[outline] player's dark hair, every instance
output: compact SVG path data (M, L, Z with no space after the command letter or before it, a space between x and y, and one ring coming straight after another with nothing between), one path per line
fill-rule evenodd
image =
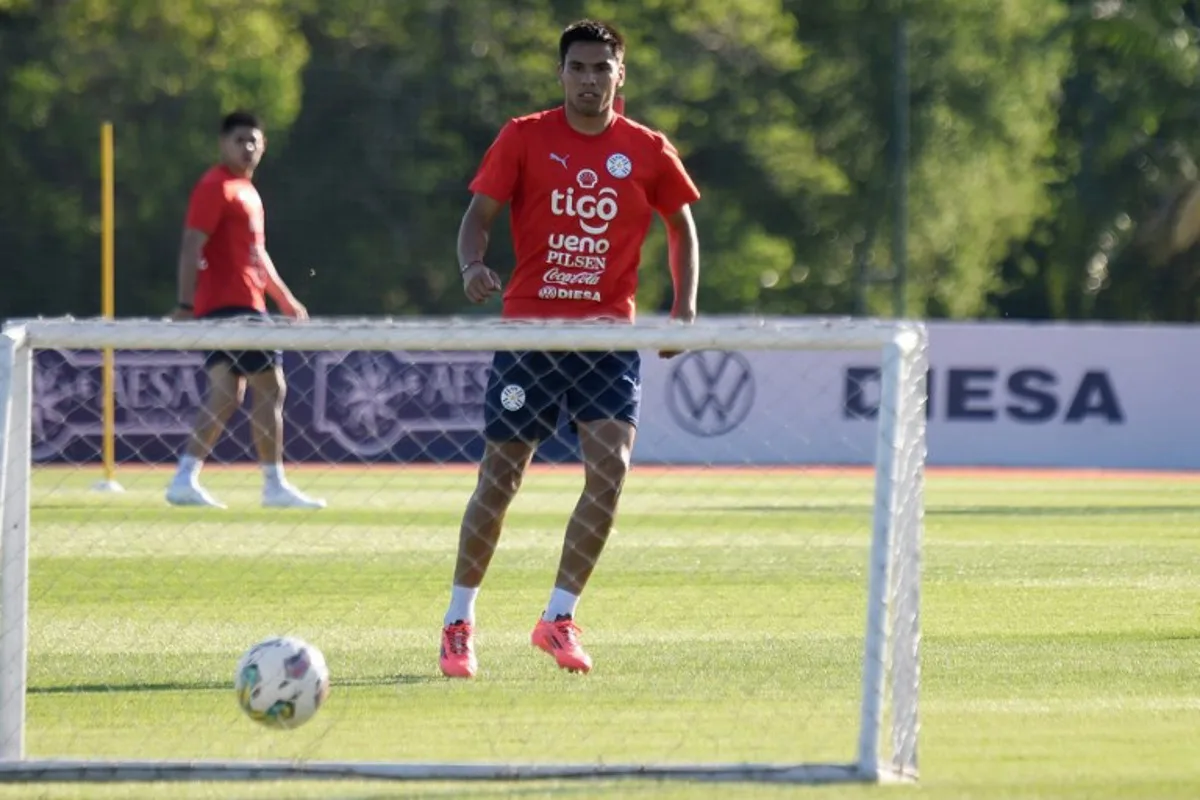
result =
M623 58L625 47L624 37L614 26L600 21L586 19L571 24L564 29L559 39L559 65L565 63L566 56L571 45L579 42L604 44L610 46L615 57L619 60Z
M262 126L258 117L254 114L248 111L238 110L228 114L222 119L220 131L221 135L226 135L239 128L249 128L262 130Z

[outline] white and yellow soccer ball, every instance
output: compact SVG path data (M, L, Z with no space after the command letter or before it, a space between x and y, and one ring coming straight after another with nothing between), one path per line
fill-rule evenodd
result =
M273 637L253 645L239 660L235 675L235 692L240 707L251 719L268 727L280 729L294 729L312 719L328 696L330 689L330 676L323 654L313 645L294 637Z

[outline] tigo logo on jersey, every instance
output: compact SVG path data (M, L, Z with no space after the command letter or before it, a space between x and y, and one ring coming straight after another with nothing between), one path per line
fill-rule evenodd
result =
M618 192L612 186L600 187L601 176L595 170L585 167L578 170L574 180L576 186L552 190L550 196L550 211L554 217L566 217L578 222L579 232L569 233L558 230L548 236L546 263L555 267L603 272L607 267L606 256L611 244L604 236L619 213ZM609 157L608 168L612 173L614 156Z
M614 153L608 158L606 165L608 172L615 178L622 179L628 177L632 170L632 162L628 157L620 153Z
M592 235L600 235L606 232L612 220L615 219L619 210L616 199L617 191L609 186L600 190L598 195L584 194L576 196L574 188L567 189L565 193L555 189L551 194L551 212L556 216L566 216L578 219L581 229L586 233Z
M580 269L602 272L606 267L605 255L610 247L609 240L600 237L608 231L609 226L619 212L616 190L610 187L601 188L596 194L581 192L577 195L574 187L564 190L554 190L551 194L551 211L554 216L564 216L578 220L580 227L585 235L567 234L557 232L549 235L546 263L560 267ZM586 169L579 172L576 178L581 187L594 186L600 181L595 172Z

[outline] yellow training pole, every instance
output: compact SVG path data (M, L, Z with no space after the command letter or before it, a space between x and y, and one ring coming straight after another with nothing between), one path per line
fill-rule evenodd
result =
M115 259L114 236L114 162L113 125L107 121L101 125L101 209L102 251L101 255L102 317L112 320L115 312L114 283ZM114 353L111 347L103 349L102 372L102 399L103 403L102 446L104 480L97 488L107 491L122 491L122 487L115 481L115 428Z

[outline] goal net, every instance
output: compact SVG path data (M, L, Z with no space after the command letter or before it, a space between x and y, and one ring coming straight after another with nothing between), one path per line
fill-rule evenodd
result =
M919 323L860 320L714 318L687 327L654 318L631 326L418 319L188 322L52 319L8 323L0 340L0 781L174 781L283 779L544 780L637 778L785 782L874 782L917 778L920 577L925 447L926 333ZM595 361L613 352L641 355L640 420L614 526L574 616L595 665L587 676L562 671L529 638L554 589L570 518L595 497L584 480L582 432L557 412L503 520L503 533L476 603L477 676L467 681L442 677L438 651L467 501L480 495L477 473L493 354L529 350ZM225 508L171 506L164 497L211 385L206 354L247 350L283 353L283 459L287 484L328 504L322 509L266 508L254 427L275 418L242 396L197 480ZM314 719L296 730L271 731L242 714L233 689L235 664L255 642L286 633L318 646L330 667L332 692ZM583 408L612 387L562 384L555 388ZM534 402L533 393L505 388L504 408Z

